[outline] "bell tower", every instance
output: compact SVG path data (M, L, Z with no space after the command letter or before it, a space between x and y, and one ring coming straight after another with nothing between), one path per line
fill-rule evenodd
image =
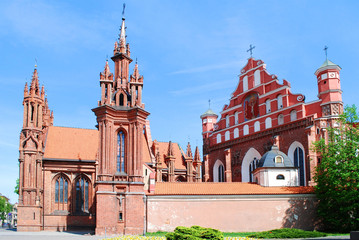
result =
M149 114L145 109L142 99L143 78L139 73L137 61L135 65L133 74L129 77L129 66L132 61L130 57L130 48L128 43L126 43L125 22L125 18L123 17L119 36L119 40L115 42L112 60L114 64L114 74L111 73L108 61L106 61L104 71L100 73L101 99L98 103L98 107L91 110L96 114L100 138L99 143L99 148L98 171L96 185L96 200L97 208L102 210L97 211L96 222L96 234L139 234L143 234L144 228L144 199L143 166L144 162L142 154L143 144L146 144L144 140L144 129L146 125L146 120Z
M321 106L322 110L323 117L336 116L343 112L342 91L340 85L340 72L341 68L326 58L325 62L316 70L315 74L317 78L318 90L318 98L322 100ZM327 54L327 48L326 46L324 49Z
M19 177L19 194L18 217L18 231L40 231L42 227L42 208L43 204L42 199L43 191L42 162L44 141L47 130L53 123L53 114L49 110L43 85L40 91L37 68L35 67L29 89L27 83L25 84L23 106L24 106L23 123L23 127L20 134L19 159L20 170Z

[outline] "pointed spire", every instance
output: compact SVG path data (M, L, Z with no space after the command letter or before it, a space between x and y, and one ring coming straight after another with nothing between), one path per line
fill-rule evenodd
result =
M200 155L198 146L196 146L194 159L196 163L197 162L198 162L202 161L200 159Z
M33 93L38 94L39 88L39 84L38 77L37 68L35 68L33 74L30 87L30 92Z
M193 155L192 154L190 142L188 142L186 153L186 156L189 158L193 158Z
M126 35L125 28L126 30L125 23L125 19L123 16L122 21L120 32L119 39L120 47L120 51L121 53L125 53L126 49Z
M106 65L105 63L104 71L100 73L100 79L103 80L107 80L111 79L112 75L111 71L110 73L110 68L108 62L108 60L106 60Z
M170 140L169 143L168 148L167 157L173 156L173 150L172 143Z
M26 81L24 91L24 97L28 95L28 85Z

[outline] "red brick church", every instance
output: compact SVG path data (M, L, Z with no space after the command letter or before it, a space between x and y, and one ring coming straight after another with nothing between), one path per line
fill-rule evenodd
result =
M125 22L123 17L119 41L115 42L113 57L114 69L112 73L107 60L100 76L101 97L93 111L97 120L96 130L53 126L53 112L49 109L43 86L39 86L37 69L34 70L30 86L25 84L23 125L20 136L20 176L18 218L18 231L63 230L82 228L94 229L97 234L141 234L147 231L168 230L179 224L185 225L195 223L231 231L239 230L230 225L222 226L223 220L209 218L203 221L212 210L205 206L212 201L213 210L219 203L213 196L237 207L234 197L245 201L244 209L229 208L228 211L241 211L242 216L256 214L251 210L259 208L251 204L261 200L265 194L269 200L262 206L268 209L278 205L282 206L282 211L268 212L268 217L276 215L283 220L269 225L260 221L249 228L243 226L239 229L252 230L294 224L301 226L295 218L286 218L286 209L290 208L291 201L303 203L303 199L309 200L308 209L313 209L311 188L298 186L311 186L314 168L321 160L310 148L311 142L326 136L326 126L335 126L335 120L342 109L339 71L340 67L327 60L316 72L318 84L318 100L305 104L303 95L291 93L289 82L279 83L277 76L269 74L263 61L249 58L246 66L242 69L238 85L232 95L229 104L224 106L220 118L210 109L201 116L203 129L203 163L197 147L193 153L189 144L185 152L177 143L152 141L148 117L150 113L146 111L142 98L144 79L140 74L136 62L130 75L131 54L129 45L126 41ZM307 210L305 214L299 209L297 214L310 218L313 211ZM186 220L186 211L190 211L191 219ZM289 189L280 186L294 186Z

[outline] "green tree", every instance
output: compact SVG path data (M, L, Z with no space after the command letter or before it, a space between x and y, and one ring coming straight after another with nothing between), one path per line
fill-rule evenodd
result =
M344 113L338 117L338 127L327 129L329 138L327 144L323 138L314 144L316 151L321 154L321 160L316 169L316 173L314 179L316 183L315 189L316 195L319 201L318 206L318 214L327 231L346 232L359 229L359 196L358 192L359 184L359 173L358 169L359 165L359 129L357 107L355 105L345 107Z
M5 220L8 213L12 211L13 206L9 203L5 197L1 196L0 197L0 218L1 220Z
M15 193L18 195L19 195L19 178L17 178L15 187L14 192Z

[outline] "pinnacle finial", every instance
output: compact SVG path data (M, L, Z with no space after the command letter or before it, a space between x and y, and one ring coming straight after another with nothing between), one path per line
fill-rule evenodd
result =
M126 6L124 2L123 4L122 17L122 19L125 19L125 6Z
M35 57L35 65L34 66L36 70L37 67L37 59Z
M328 48L325 44L325 46L323 50L325 51L326 59L327 61L328 59L327 52Z

